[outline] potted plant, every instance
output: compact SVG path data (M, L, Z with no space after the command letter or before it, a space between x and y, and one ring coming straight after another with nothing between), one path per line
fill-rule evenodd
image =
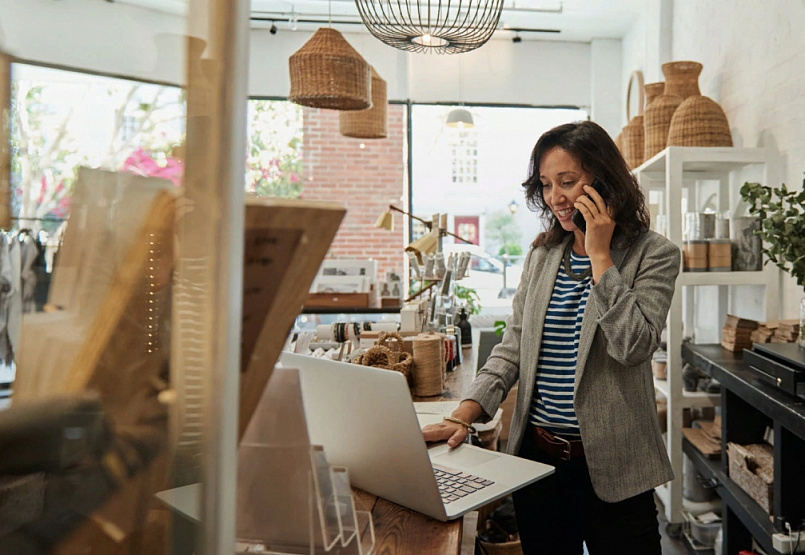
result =
M801 191L789 190L784 183L779 188L762 185L758 183L746 182L740 190L741 197L748 203L750 214L758 217L761 223L760 229L755 232L763 241L762 251L770 261L795 278L798 285L805 288L805 179ZM805 348L805 296L800 303L800 316L799 345Z

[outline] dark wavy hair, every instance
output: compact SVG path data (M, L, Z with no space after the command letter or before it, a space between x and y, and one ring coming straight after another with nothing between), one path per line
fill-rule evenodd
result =
M543 156L554 147L558 147L577 157L583 169L599 179L604 188L603 196L608 206L612 207L616 226L612 241L623 247L629 247L638 236L649 229L650 217L641 188L614 142L603 128L590 120L560 125L544 133L536 143L530 159L528 177L523 183L527 205L531 210L539 213L549 224L549 228L534 240L532 247L545 246L550 248L562 243L569 232L564 230L544 199L539 168Z

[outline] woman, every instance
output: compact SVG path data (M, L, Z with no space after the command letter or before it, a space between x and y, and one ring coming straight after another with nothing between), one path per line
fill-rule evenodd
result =
M609 135L594 122L561 125L542 135L531 154L529 176L523 185L529 207L544 214L549 229L536 238L528 255L501 344L497 345L450 420L423 429L426 441L446 440L453 448L467 439L469 423L489 420L514 384L520 382L509 438L508 452L554 466L557 472L514 494L515 508L524 553L581 554L583 541L591 554L606 553L650 555L661 552L653 488L674 478L659 427L650 367L651 356L658 347L680 265L680 251L672 242L649 230L649 216L641 190ZM586 234L572 221L574 209L586 219ZM600 193L592 187L595 179L600 183Z

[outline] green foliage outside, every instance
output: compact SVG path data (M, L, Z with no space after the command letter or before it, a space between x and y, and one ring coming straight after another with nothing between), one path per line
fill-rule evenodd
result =
M805 179L801 191L790 191L784 183L780 188L774 188L757 183L745 182L740 191L741 196L749 205L749 213L758 217L761 223L761 229L755 232L764 242L762 250L769 260L795 278L799 286L805 287Z
M509 256L520 256L524 253L522 247L518 244L508 244L500 247L498 251L498 256L508 255Z
M486 227L486 240L494 245L500 245L499 255L505 254L514 255L513 248L517 245L519 249L518 255L522 253L522 248L518 246L522 239L522 233L515 221L513 216L509 213L500 211L492 214L487 218Z
M249 150L246 163L246 191L257 195L290 198L299 198L303 191L302 168L302 149L303 139L302 110L301 106L285 101L255 100L249 102Z
M467 306L468 315L478 314L481 311L480 298L475 289L466 287L456 284L455 287L454 293L457 299L461 300Z
M54 230L69 213L70 203L78 168L84 166L121 171L136 151L139 160L159 169L169 163L171 149L183 140L184 126L184 93L175 88L144 84L110 78L79 76L59 70L49 70L53 75L40 79L15 78L12 83L11 138L11 165L12 213L23 220L34 219L24 223L36 229Z

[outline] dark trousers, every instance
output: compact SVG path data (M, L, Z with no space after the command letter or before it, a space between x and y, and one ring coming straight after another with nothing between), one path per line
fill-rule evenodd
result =
M517 522L524 554L579 555L583 553L582 543L586 542L590 555L612 554L623 555L661 555L661 542L653 489L616 503L608 503L599 499L594 492L584 456L567 461L560 460L538 449L535 444L531 427L526 430L519 456L554 466L555 473L513 494Z

